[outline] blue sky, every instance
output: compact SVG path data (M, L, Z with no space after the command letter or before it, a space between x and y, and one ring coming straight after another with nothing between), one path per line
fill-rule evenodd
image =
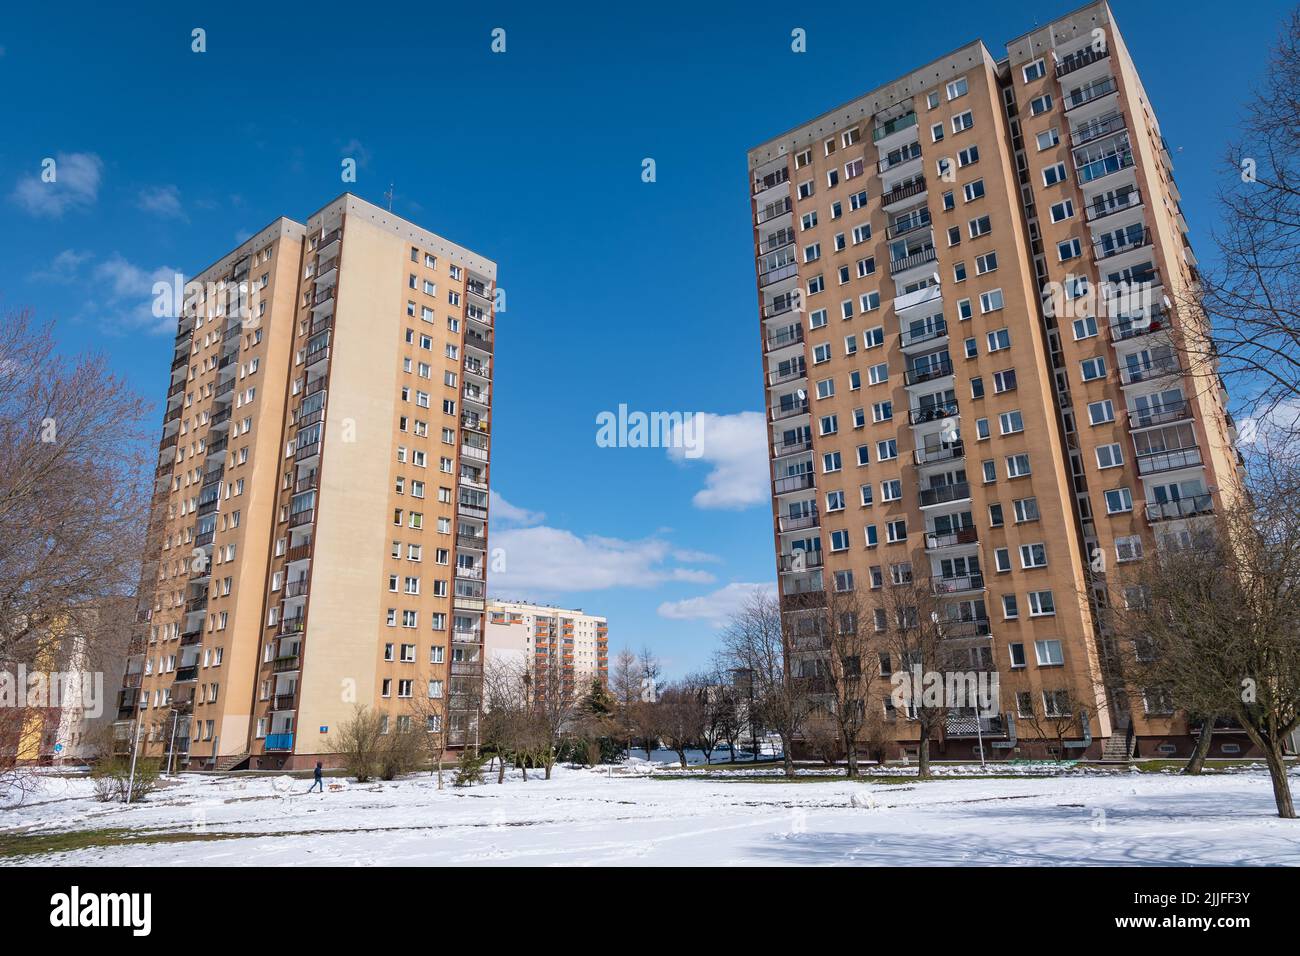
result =
M196 4L128 16L105 5L11 5L0 28L0 222L0 306L54 319L67 349L102 348L120 373L152 400L162 401L172 336L149 313L153 276L199 270L279 214L300 220L347 188L376 203L394 182L394 211L497 260L509 309L500 317L494 404L494 544L506 546L506 574L495 576L494 594L577 605L610 616L612 645L656 648L672 676L706 663L729 596L774 580L745 157L747 148L980 36L997 56L1005 41L1068 11L1071 5L997 2L957 6L937 23L929 8L899 6L892 15L857 4L663 4L559 10L551 5L495 5L491 13L427 3L368 8L324 2L305 7ZM1207 261L1220 159L1287 3L1263 0L1231 13L1211 2L1158 3L1117 0L1112 6L1171 146L1193 240ZM692 461L656 448L597 448L596 416L623 403L633 410L707 413L705 455ZM44 156L60 159L60 191L33 188ZM339 177L343 157L357 159L358 182L345 188ZM791 53L790 32L807 30L808 52ZM190 52L194 27L206 29L207 53ZM505 29L506 52L491 52L491 30ZM645 158L655 159L656 182L640 179Z

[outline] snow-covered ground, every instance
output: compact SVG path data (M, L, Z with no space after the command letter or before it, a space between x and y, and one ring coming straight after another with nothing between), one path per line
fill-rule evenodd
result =
M942 779L925 782L817 780L796 784L751 779L760 770L668 772L642 760L609 771L557 768L554 780L510 775L506 783L437 790L431 777L419 776L392 783L342 784L332 792L307 794L308 781L277 777L183 777L133 807L95 802L88 779L50 774L21 806L0 811L0 851L33 846L17 838L90 831L111 832L81 839L109 845L126 831L158 842L94 846L33 856L0 856L3 865L45 864L116 865L618 865L1173 864L1300 865L1300 823L1276 818L1267 775L1255 769L1198 778L1117 770L1048 775L1027 767L1011 779L977 778L978 767L941 768Z

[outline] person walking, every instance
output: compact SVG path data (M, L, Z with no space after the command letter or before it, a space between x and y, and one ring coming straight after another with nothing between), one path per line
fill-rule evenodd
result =
M324 791L323 784L323 764L319 759L316 763L314 771L314 781L311 788L309 788L308 793L313 792L319 785L322 795Z

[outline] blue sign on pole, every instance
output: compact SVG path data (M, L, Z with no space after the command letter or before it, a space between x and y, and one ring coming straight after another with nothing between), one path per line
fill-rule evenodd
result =
M329 732L329 726L321 726L319 732L325 734Z

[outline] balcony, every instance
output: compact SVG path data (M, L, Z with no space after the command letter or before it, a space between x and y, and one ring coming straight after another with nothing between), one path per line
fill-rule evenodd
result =
M991 635L991 624L989 619L985 617L978 618L962 618L948 621L942 626L943 637L951 639L961 639L987 637Z
M284 585L283 594L284 598L294 598L304 596L308 593L309 584L305 577L288 582Z
M798 269L797 262L791 261L758 274L760 287L765 287L793 278L797 278Z
M287 752L292 750L294 737L294 733L273 733L266 736L264 740L264 751L269 752Z
M1166 326L1167 314L1162 310L1156 310L1149 316L1122 317L1109 326L1111 340L1116 343L1133 339L1163 330Z
M780 477L773 482L774 494L780 495L807 489L815 488L815 480L812 471Z
M879 124L874 127L872 135L873 143L877 143L881 140L917 125L917 115L914 110Z
M1139 475L1149 475L1201 466L1203 462L1200 449L1195 445L1181 448L1136 455L1136 460Z
M336 292L333 286L317 291L312 298L312 305L311 307L313 311L323 311L327 308L333 306Z
M931 423L959 415L959 403L955 398L949 401L932 405L927 405L909 409L908 416L908 424L914 426Z
M932 220L928 209L923 209L921 215L911 216L896 221L886 228L886 239L892 240L920 229L932 226Z
M769 387L783 384L805 378L807 373L805 365L802 360L786 370L778 369L769 372L767 376L767 383Z
M792 200L787 196L777 202L767 204L758 210L755 216L755 225L761 225L769 221L788 214L792 211Z
M970 485L968 481L958 481L932 486L928 488L921 489L919 493L919 503L922 508L948 504L954 502L969 500L971 496Z
M1143 203L1138 187L1118 191L1112 196L1099 195L1093 201L1088 203L1085 208L1089 222L1094 222L1112 215L1141 207Z
M1144 228L1139 231L1126 233L1119 241L1110 236L1110 241L1103 241L1094 244L1094 254L1097 261L1108 259L1129 252L1147 247L1151 244L1152 238L1150 229Z
M1055 74L1057 78L1063 77L1081 68L1105 59L1109 57L1109 44L1105 44L1099 50L1095 45L1090 45L1061 59L1056 65Z
M300 655L295 654L276 657L272 662L272 669L273 673L282 673L295 672L300 669Z
M974 527L968 527L949 532L926 532L924 540L924 547L927 552L936 551L958 546L978 543L978 530Z
M466 346L478 349L490 353L493 351L494 336L486 336L470 330L466 330L465 335L465 342Z
M1149 522L1157 522L1182 519L1213 514L1214 506L1212 493L1208 492L1186 498L1163 502L1146 501L1146 517Z
M886 208L926 192L927 188L925 176L921 176L910 182L898 185L882 195L881 200L882 208Z
M459 548L464 548L468 550L486 551L486 535L474 534L462 531L457 534L456 539L456 546Z
M908 145L892 151L877 161L877 172L881 174L921 159L922 152L919 142L915 142Z
M195 646L201 643L201 631L197 630L193 630L182 633L180 639L179 643L181 647Z
M476 359L470 358L466 358L464 364L464 368L467 373L483 378L490 378L490 363L481 362Z
M781 533L803 530L816 527L820 524L819 515L815 512L799 515L783 515L778 518L778 528Z
M803 326L792 326L767 336L765 344L765 352L770 352L804 342Z
M1171 358L1160 360L1147 360L1140 362L1126 362L1120 365L1119 374L1121 385L1129 386L1180 374L1181 369L1177 361Z
M932 579L932 592L937 596L976 591L983 591L985 586L982 574L977 572L968 575L946 576L937 577Z
M770 417L773 422L808 414L809 410L809 403L806 398L801 401L797 401L787 404L770 407Z
M948 377L953 375L953 367L950 359L945 355L941 360L937 362L914 366L906 370L904 374L904 385L908 387L923 384Z
M1188 420L1193 415L1189 404L1185 399L1173 402L1153 404L1141 409L1129 409L1128 416L1130 429L1140 429Z
M805 550L798 550L793 552L779 555L778 568L781 573L796 573L815 569L823 566L823 556L820 550L809 551Z
M946 320L940 319L930 325L919 325L915 328L902 331L899 338L901 350L928 343L935 343L948 338L949 332Z
M290 711L294 709L295 705L295 697L292 692L287 694L279 694L274 697L271 702L272 709L278 711Z
M964 442L959 440L950 444L915 449L913 453L914 463L918 466L923 466L965 459Z
M290 563L307 560L311 557L312 544L310 540L305 543L289 548L286 554L286 560Z
M794 243L796 239L796 234L792 228L787 227L772 234L757 245L757 255L762 256Z
M935 261L937 256L936 248L931 246L897 260L890 261L890 274L894 275Z
M475 413L466 413L461 415L461 424L463 428L473 433L488 433L490 428L488 419Z
M756 177L752 185L752 193L756 195L772 188L789 182L789 173L787 167L782 166L764 176Z
M288 616L282 619L277 634L277 638L294 637L303 634L304 630L304 617L300 614L292 616Z
M1066 94L1062 98L1064 110L1067 114L1072 111L1087 104L1096 102L1117 92L1118 88L1113 78L1109 75L1092 83Z
M1131 147L1127 146L1121 149L1076 167L1076 175L1080 185L1097 181L1120 171L1135 166Z
M811 438L789 442L781 442L773 444L773 458L779 458L812 450L813 444Z
M466 282L466 290L469 294L485 300L491 301L493 297L493 290L483 283L470 280Z
M322 442L318 441L307 443L297 448L294 455L296 461L302 461L314 458L320 454Z
M183 683L197 681L199 668L196 664L191 666L181 667L175 670L174 683Z

